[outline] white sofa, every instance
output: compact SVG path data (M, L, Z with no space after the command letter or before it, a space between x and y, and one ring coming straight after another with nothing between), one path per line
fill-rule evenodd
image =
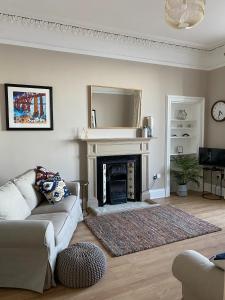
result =
M72 194L58 203L54 205L49 204L46 199L44 201L41 194L35 190L34 186L35 182L35 171L31 170L0 187L0 287L4 287L23 288L40 292L55 285L54 274L56 259L58 253L67 247L79 221L83 219L81 203L79 196L79 183L66 183Z
M225 279L223 270L218 268L205 257L199 253L195 251L191 250L187 250L176 257L173 263L172 270L174 275L182 284L182 290L183 300L224 300L224 281Z

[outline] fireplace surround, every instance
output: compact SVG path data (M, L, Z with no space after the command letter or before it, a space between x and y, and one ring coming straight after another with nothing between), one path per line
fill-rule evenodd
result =
M97 173L98 167L98 162L99 158L104 157L109 157L114 156L118 157L123 156L138 156L140 163L140 170L139 174L140 182L140 196L135 195L135 199L129 198L127 196L127 199L135 201L139 200L142 201L150 198L149 186L150 184L149 172L150 164L150 142L152 138L104 138L88 138L86 139L81 139L82 142L86 144L87 170L87 176L89 184L88 187L88 208L94 209L103 204L108 199L98 199L98 178ZM121 191L125 190L125 182L120 182ZM117 182L114 182L111 187L111 192L113 189ZM125 176L120 180L125 180ZM112 172L116 172L115 168ZM106 173L106 167L104 171ZM128 187L128 183L126 182L126 183Z

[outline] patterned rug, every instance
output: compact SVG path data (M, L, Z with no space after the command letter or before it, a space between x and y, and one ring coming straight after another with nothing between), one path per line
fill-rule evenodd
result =
M207 234L221 230L220 228L216 226L169 205L164 206L158 206L150 208L126 211L125 212L109 214L101 216L90 217L85 219L85 223L93 233L113 256L120 256L140 251L183 240Z

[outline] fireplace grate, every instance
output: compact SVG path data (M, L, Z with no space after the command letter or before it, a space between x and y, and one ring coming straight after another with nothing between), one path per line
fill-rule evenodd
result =
M99 202L99 206L106 204L116 204L125 203L128 201L140 201L141 195L140 196L141 190L141 162L140 155L130 155L128 156L122 156L100 157L97 158L97 197Z

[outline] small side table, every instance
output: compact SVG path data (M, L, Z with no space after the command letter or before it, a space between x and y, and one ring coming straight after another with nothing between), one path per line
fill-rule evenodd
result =
M89 182L85 180L75 180L72 182L76 182L80 183L81 198L82 202L82 211L85 217L86 215L87 217L88 211L87 213L88 197L88 186Z
M214 167L203 167L203 188L202 197L207 199L214 200L218 200L223 198L222 193L223 188L222 186L222 182L224 178L224 168ZM219 184L220 190L220 195L217 195L215 190L215 193L213 193L213 176L216 172L220 174ZM210 192L206 191L205 188L206 174L208 173L210 176Z

